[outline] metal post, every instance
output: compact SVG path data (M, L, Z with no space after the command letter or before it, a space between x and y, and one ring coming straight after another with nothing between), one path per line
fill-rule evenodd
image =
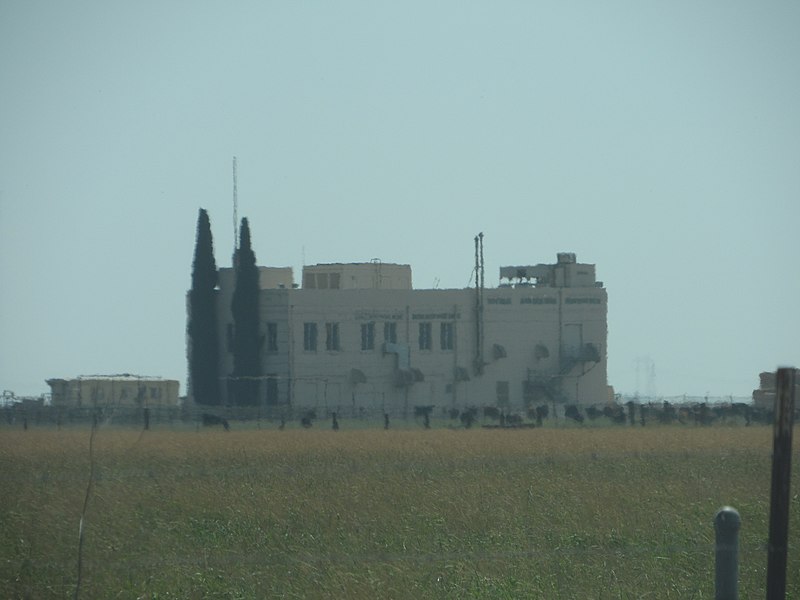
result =
M777 388L775 412L771 489L770 522L768 549L767 580L767 600L781 600L785 599L790 492L792 436L796 370L792 368L779 368L777 372Z
M715 593L715 600L738 600L738 535L741 524L740 514L732 507L724 506L716 514L714 520L716 538Z

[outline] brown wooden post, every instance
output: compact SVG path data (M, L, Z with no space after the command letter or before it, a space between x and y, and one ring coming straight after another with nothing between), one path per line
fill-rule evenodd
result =
M792 433L793 425L795 382L796 369L792 368L779 368L777 372L777 387L775 411L771 490L770 523L768 549L767 582L767 600L785 600L790 491Z

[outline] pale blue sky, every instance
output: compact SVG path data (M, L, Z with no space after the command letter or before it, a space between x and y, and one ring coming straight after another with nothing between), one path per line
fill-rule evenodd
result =
M210 210L218 265L229 266L233 241L231 159L239 157L239 215L249 217L258 263L294 267L297 281L303 263L380 260L412 264L415 287L465 287L474 263L473 235L485 232L486 283L496 285L500 265L553 262L558 251L576 251L579 261L595 263L609 294L609 383L622 393L645 392L641 358L653 361L656 379L645 383L661 395L749 395L763 370L800 363L798 216L800 207L800 5L796 1L424 2L149 2L0 0L0 388L33 395L48 391L45 378L126 372L180 379L185 392L185 306L199 206Z

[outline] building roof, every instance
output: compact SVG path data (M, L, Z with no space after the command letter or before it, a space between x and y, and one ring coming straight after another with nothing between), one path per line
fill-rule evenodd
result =
M120 374L109 374L105 375L101 374L83 375L73 378L75 380L117 381L171 381L158 376L146 376L127 373ZM60 380L58 378L48 379L47 382Z

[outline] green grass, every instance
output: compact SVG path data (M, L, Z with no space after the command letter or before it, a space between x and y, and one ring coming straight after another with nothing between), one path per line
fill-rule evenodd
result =
M99 429L94 441L95 480L86 516L82 598L706 598L713 597L714 563L713 515L724 504L734 505L741 515L740 597L765 595L772 429L767 427L665 427L640 428L499 430L277 430L141 432L121 429ZM4 479L0 492L0 598L57 598L73 596L77 572L78 524L89 474L89 429L0 431L0 463ZM799 508L795 498L791 514L788 597L800 597Z

